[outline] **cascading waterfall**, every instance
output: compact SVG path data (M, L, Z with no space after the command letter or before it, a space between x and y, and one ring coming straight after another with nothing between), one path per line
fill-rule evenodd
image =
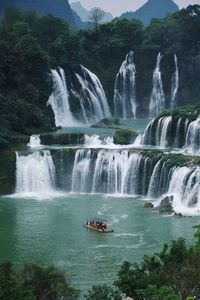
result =
M194 213L198 213L199 215L200 207L200 168L199 166L197 167L184 167L176 168L174 171L170 182L169 189L168 193L174 197L173 203L175 211L180 212L186 214Z
M136 86L136 68L134 62L134 53L132 50L131 52L127 54L125 61L122 64L120 68L119 72L116 77L114 91L114 112L115 116L125 118L136 118L136 113L137 105L135 88Z
M169 130L171 124L172 118L171 116L163 118L160 119L160 123L158 125L158 129L157 127L158 132L156 134L156 145L158 145L164 148L167 147L168 142L167 139L168 130Z
M136 142L138 145L138 147L140 143L141 147L143 145L153 145L158 146L164 148L168 146L168 138L171 126L172 118L173 117L169 116L167 117L163 117L158 120L154 119L149 123L144 133L143 134ZM155 123L156 121L156 125Z
M91 152L91 150L82 149L77 151L74 164L73 170L72 183L71 188L72 192L83 192L101 193L114 194L137 194L138 190L139 171L140 163L142 158L139 154L131 153L126 150L118 151L120 150L101 150L96 154Z
M82 113L87 123L90 123L95 122L104 118L107 118L111 116L110 111L105 93L102 85L100 81L94 73L93 73L83 66L81 66L81 71L82 69L83 76L76 74L76 76L81 86L81 93L79 96L82 109ZM89 107L85 109L85 106L86 98L89 103Z
M41 147L41 142L40 135L32 135L30 138L29 143L26 145L29 146L31 148L37 148Z
M178 148L180 143L179 144L179 140L181 135L181 124L183 119L182 118L181 116L178 120L176 130L176 135L174 145L175 148ZM184 134L185 136L185 131Z
M186 154L193 155L200 155L200 118L198 118L198 119L190 123L187 130L186 137L186 141L184 149Z
M92 154L91 150L85 150L81 149L76 152L72 176L72 183L71 188L72 192L79 192L81 193L90 192L90 188L89 188L91 180L91 174L90 170L92 159Z
M142 195L157 198L167 191L170 177L167 166L160 159L159 163L159 167L152 163L151 159L144 157L137 153L133 153L128 150L108 150L102 149L97 152L93 151L90 149L81 149L76 152L76 154L74 162L71 189L72 192L77 193L94 193L117 194ZM159 189L153 188L158 183Z
M62 68L58 68L58 72L57 70L51 70L51 72L53 80L53 91L47 103L47 105L51 106L54 113L55 119L55 123L57 127L61 126L62 127L77 126L77 120L75 120L70 108L69 96L69 92L67 87L64 70Z
M50 151L35 151L27 155L20 153L16 153L16 193L28 195L51 195L59 181L59 187L63 190L75 193L96 193L147 196L148 199L156 200L156 203L167 195L173 196L173 205L176 212L187 213L187 208L190 213L198 213L200 209L200 167L191 165L182 167L174 166L168 163L168 159L165 160L165 156L156 162L150 158L146 157L139 153L135 153L131 150L91 149L84 148L82 149L77 149L75 153L58 151L56 161L55 167ZM62 182L58 180L62 172ZM74 163L70 167L73 156Z
M51 193L55 186L55 167L51 155L49 151L37 151L25 156L17 152L16 155L16 193L23 193L27 194L31 193L42 194Z
M190 123L189 120L182 117L179 118L170 116L165 116L167 117L156 118L150 121L148 125L143 134L139 135L134 143L134 147L153 146L164 148L174 147L175 148L181 148L182 153L193 155L198 155L199 151L200 141L200 119L195 120L194 122Z
M175 109L177 102L176 104L178 90L179 88L179 77L178 60L176 54L174 54L175 70L174 74L172 76L172 82L171 99L171 109Z
M160 68L160 64L162 57L161 53L159 53L157 57L156 66L154 70L153 77L153 87L150 101L149 110L149 114L150 118L154 117L160 113L165 107L165 95L164 95L162 79Z

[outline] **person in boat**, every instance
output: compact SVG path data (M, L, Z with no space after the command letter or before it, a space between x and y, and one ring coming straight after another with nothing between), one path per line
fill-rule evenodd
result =
M93 228L103 232L106 232L107 228L106 220L103 220L96 218L92 219L87 219L86 224L86 226L94 227ZM112 232L114 231L110 231L108 232Z

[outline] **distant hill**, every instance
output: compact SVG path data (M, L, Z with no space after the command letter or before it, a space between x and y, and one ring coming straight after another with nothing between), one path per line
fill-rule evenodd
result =
M72 9L79 15L83 22L87 22L88 20L89 15L91 10L89 11L83 7L81 3L78 1L76 2L74 2L70 4ZM104 23L107 22L111 21L113 18L112 14L104 11L105 14L103 20Z
M85 9L79 1L75 2L74 2L70 4L70 5L74 12L75 11L77 13L82 20L82 21L86 22L88 19L89 11Z
M79 28L82 28L82 21L79 16L73 13L69 4L68 0L0 0L0 16L4 15L5 8L6 6L13 5L21 8L25 10L28 10L33 9L37 10L39 14L43 15L44 14L51 14L57 17L59 17L65 20L70 24Z
M123 19L130 19L128 20L134 19L138 19L142 21L145 26L149 25L150 21L151 23L152 18L164 18L167 14L168 13L173 13L179 10L179 8L175 3L173 0L148 0L143 6L134 12L127 12L121 15L120 18Z

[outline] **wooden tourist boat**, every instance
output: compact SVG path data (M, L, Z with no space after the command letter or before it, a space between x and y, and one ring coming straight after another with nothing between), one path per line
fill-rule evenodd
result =
M87 220L85 224L83 225L87 228L101 233L111 233L115 231L111 228L107 227L106 220L98 218L92 218L88 220Z

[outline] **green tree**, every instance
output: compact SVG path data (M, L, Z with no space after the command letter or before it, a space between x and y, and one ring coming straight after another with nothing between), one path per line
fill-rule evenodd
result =
M104 17L105 13L99 8L96 7L91 10L89 15L88 20L91 24L95 30L98 30L100 24Z
M113 288L109 286L105 285L101 285L99 286L93 286L91 290L89 290L87 295L84 296L86 300L121 300L123 299L121 293Z

